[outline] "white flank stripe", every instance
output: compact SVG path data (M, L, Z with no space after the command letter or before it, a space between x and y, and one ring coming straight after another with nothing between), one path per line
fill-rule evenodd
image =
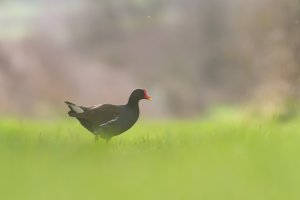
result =
M105 126L117 120L118 120L119 117L117 117L107 122L100 125L100 127Z

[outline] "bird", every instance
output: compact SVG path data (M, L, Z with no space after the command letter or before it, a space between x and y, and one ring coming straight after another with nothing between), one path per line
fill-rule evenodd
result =
M71 110L67 113L70 117L77 118L80 123L84 127L93 134L95 135L95 142L97 142L100 137L108 142L109 142L112 137L119 135L123 133L132 127L137 121L139 117L140 112L139 105L139 101L144 99L148 100L152 100L152 97L150 97L145 89L135 89L131 94L126 105L118 105L106 104L88 107L83 106L79 106L66 100L65 103L69 108Z

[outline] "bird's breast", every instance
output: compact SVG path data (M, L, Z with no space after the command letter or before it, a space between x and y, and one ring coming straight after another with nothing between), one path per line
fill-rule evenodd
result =
M133 111L131 110L126 110L126 112L123 112L120 116L120 118L118 124L121 132L123 132L127 130L133 126L135 124L139 117L139 112L134 110Z

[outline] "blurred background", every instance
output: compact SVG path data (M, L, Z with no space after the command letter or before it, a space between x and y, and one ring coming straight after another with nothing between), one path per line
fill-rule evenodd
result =
M66 108L63 102L67 100L83 105L93 105L99 103L121 104L126 102L131 91L136 88L146 88L155 101L150 103L142 102L143 116L168 118L197 117L216 107L225 106L247 107L259 114L270 116L280 113L283 117L290 117L296 113L300 91L299 85L300 77L300 0L254 0L250 1L230 0L226 1L218 0L73 0L1 0L0 8L0 115L50 116L65 115Z

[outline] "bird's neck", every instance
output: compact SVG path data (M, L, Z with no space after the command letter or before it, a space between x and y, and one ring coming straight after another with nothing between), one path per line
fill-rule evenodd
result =
M129 106L129 107L134 109L138 109L139 108L138 104L139 106L139 100L135 99L130 97L128 101L127 106Z

